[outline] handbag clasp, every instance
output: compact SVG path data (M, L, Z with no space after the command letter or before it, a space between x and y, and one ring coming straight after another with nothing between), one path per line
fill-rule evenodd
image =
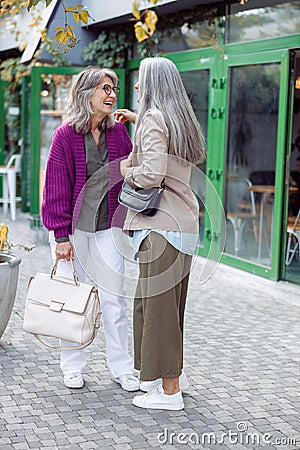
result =
M59 301L52 300L49 306L49 309L53 311L60 312L61 312L62 308L63 308L64 304L63 302L59 302Z

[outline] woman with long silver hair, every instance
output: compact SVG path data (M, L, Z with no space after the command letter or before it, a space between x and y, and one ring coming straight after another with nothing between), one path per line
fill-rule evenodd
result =
M139 257L139 278L134 303L134 355L135 369L140 370L140 387L146 394L134 397L133 405L143 408L177 410L184 409L182 393L189 386L183 371L183 329L184 315L192 257L198 241L198 202L190 187L190 178L193 165L205 157L205 144L202 132L187 95L179 73L174 63L164 57L145 58L140 64L138 81L135 86L138 91L139 112L137 116L128 110L117 110L116 116L119 121L132 120L136 125L133 151L129 157L121 162L121 173L130 187L146 189L165 185L157 212L150 217L128 209L124 227L133 237L133 245Z
M54 134L47 164L42 207L42 222L51 233L51 246L53 259L62 260L58 265L57 274L72 278L72 267L69 260L73 258L79 281L84 281L87 275L95 283L99 290L107 356L107 363L113 379L128 391L139 390L139 379L133 375L133 362L128 353L127 321L126 302L123 293L123 258L121 249L124 218L125 210L121 211L117 199L123 181L119 169L119 159L128 156L132 148L132 144L124 125L115 121L112 112L119 91L117 76L113 70L90 67L81 72L74 81L67 107L67 122L57 128ZM61 366L64 376L64 385L70 388L81 388L84 384L82 373L86 360L84 351L73 349L70 342L62 341L62 347L70 347L71 349L61 351Z

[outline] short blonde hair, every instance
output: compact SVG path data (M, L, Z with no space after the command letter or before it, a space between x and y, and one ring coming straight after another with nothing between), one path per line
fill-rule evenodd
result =
M90 99L98 86L105 77L109 77L116 87L118 83L118 78L116 74L113 70L104 68L88 67L77 75L72 86L67 105L67 118L74 130L78 133L85 134L90 130L91 124L91 118L94 113L90 104ZM103 122L103 126L110 128L114 128L115 120L112 115L108 115Z

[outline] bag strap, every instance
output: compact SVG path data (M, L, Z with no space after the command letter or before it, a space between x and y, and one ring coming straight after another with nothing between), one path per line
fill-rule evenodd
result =
M96 289L97 314L95 319L93 333L91 339L86 343L81 345L75 346L61 347L63 346L55 346L50 344L43 339L42 339L40 335L36 334L33 334L39 342L46 346L47 347L56 350L79 350L84 348L88 346L93 342L100 327L100 321L102 313L100 311L100 300L98 295L98 291Z
M70 259L70 261L72 265L73 273L73 277L75 285L78 286L80 285L78 278L78 276L75 267L74 260L72 259ZM51 271L50 278L53 279L56 274L57 267L60 260L58 259L56 259L56 260Z
M161 182L160 188L158 189L163 190L164 190L166 186L165 183L165 178L163 178L163 180Z

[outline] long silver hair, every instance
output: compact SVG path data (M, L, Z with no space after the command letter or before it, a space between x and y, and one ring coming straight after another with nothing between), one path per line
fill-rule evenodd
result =
M172 61L163 57L152 57L141 60L139 71L139 99L140 105L136 123L136 129L137 131L144 115L150 109L157 109L163 114L169 133L169 147L168 152L187 161L194 163L204 158L206 153L205 148L205 140L199 123L196 117L180 76L178 69Z
M98 86L106 76L110 78L115 86L117 86L118 78L116 74L113 70L104 68L88 67L77 75L72 86L69 98L67 104L67 118L74 130L78 133L86 134L91 129L91 118L94 113L90 103L90 99ZM107 115L101 123L103 127L114 128L115 120L112 115Z

